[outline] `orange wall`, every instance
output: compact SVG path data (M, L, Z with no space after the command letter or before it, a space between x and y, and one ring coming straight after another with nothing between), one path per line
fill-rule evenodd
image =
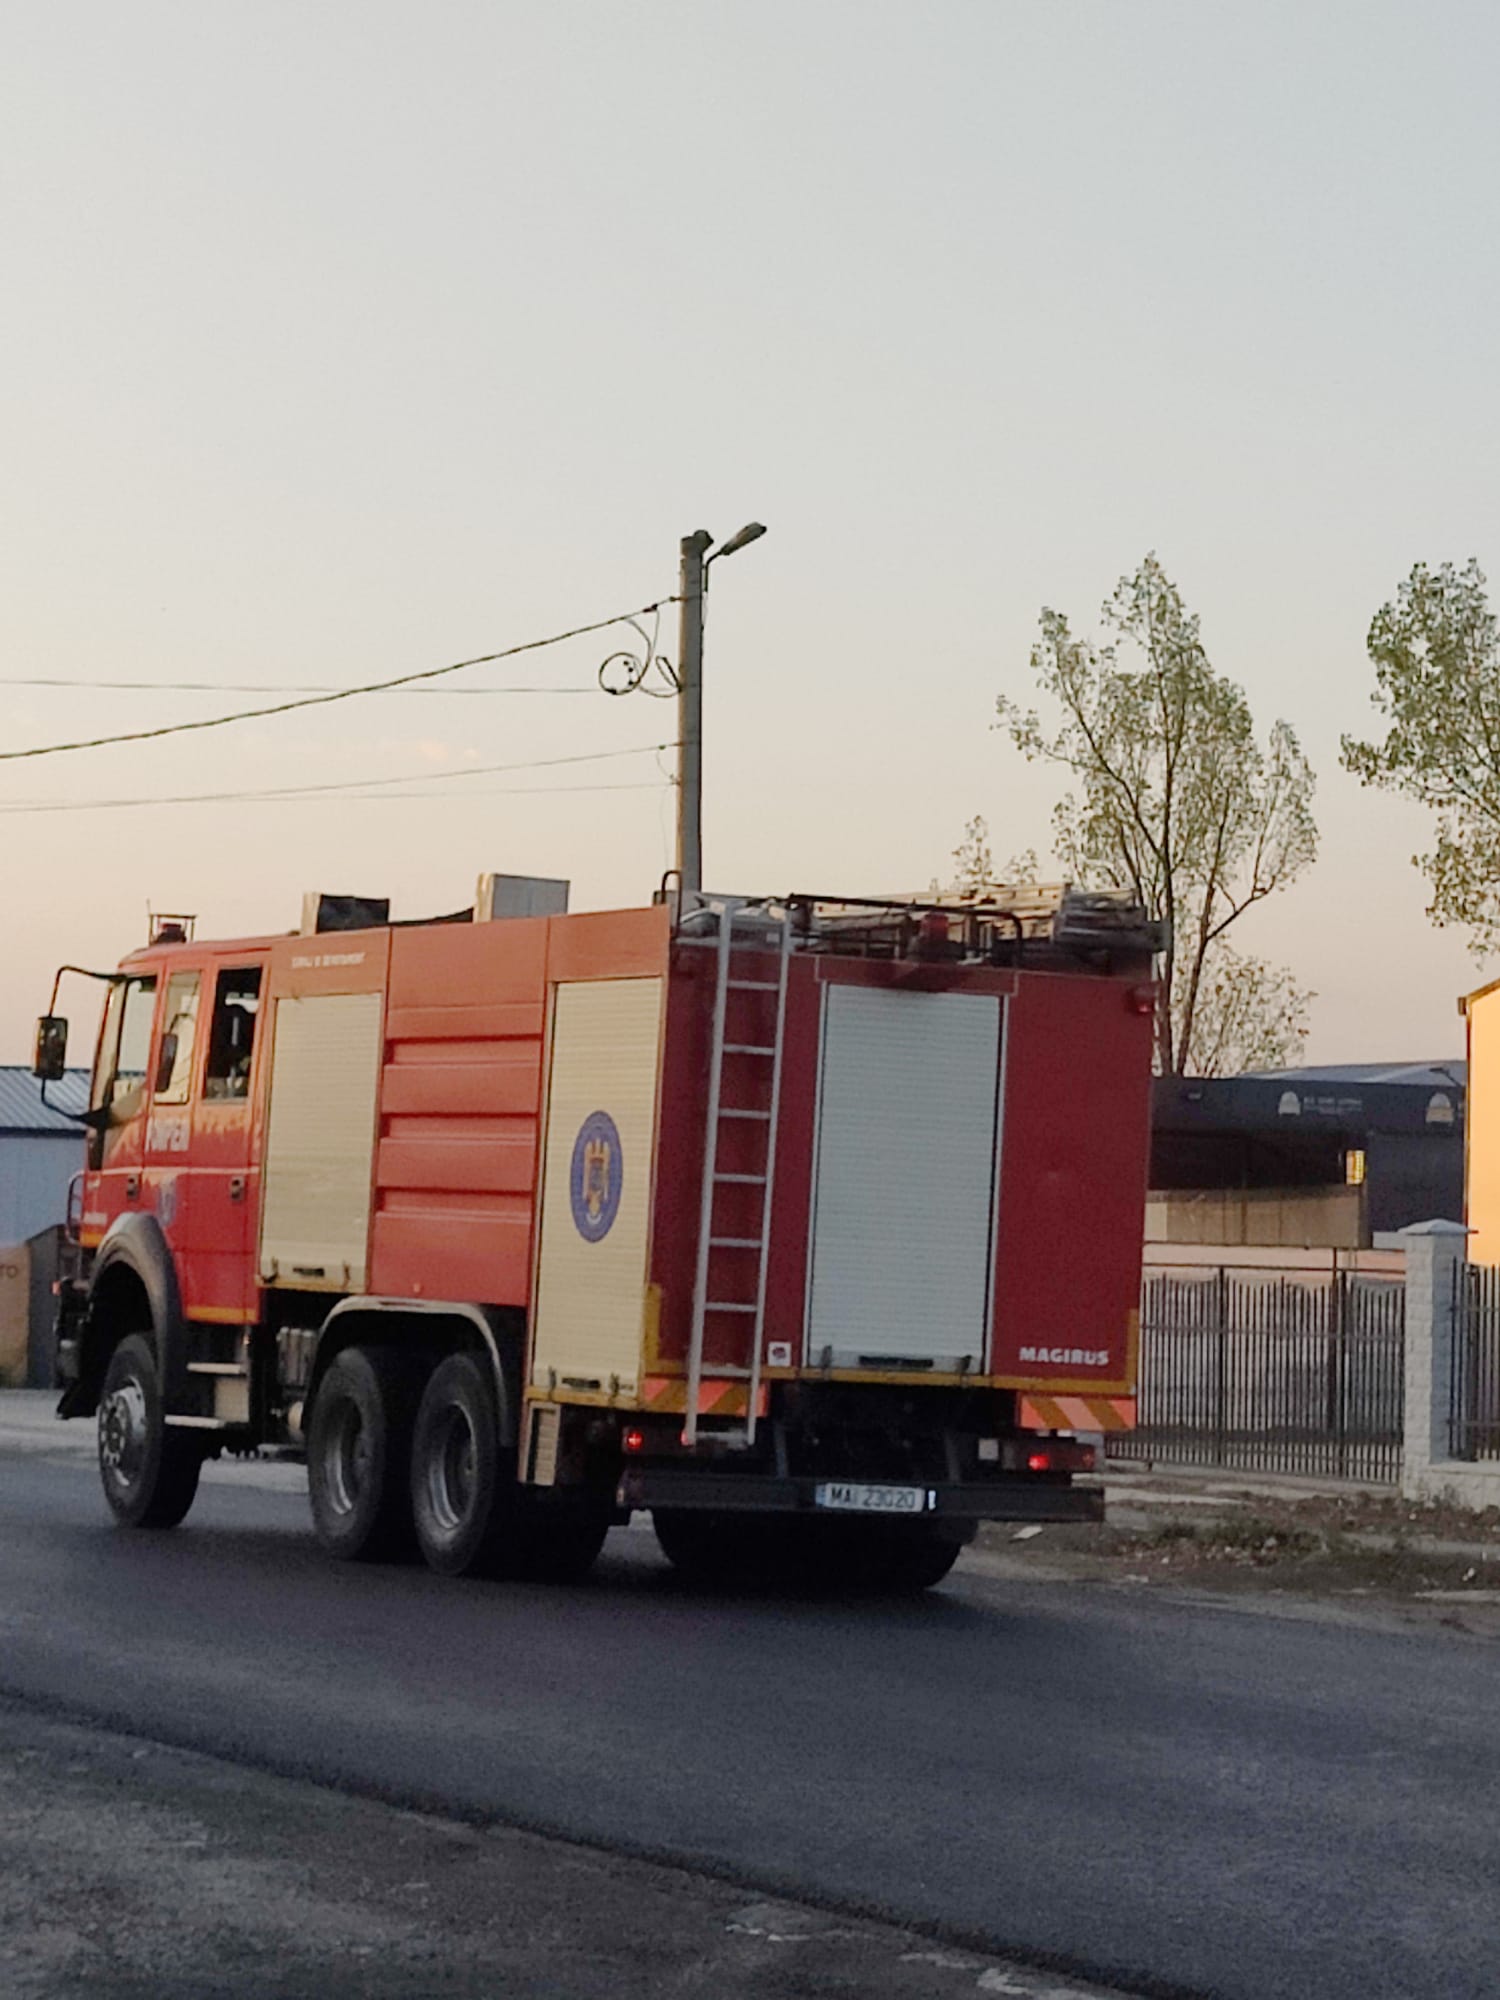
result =
M1466 1003L1469 1057L1466 1125L1466 1220L1473 1233L1469 1238L1468 1255L1474 1262L1500 1264L1500 989L1497 985L1473 994Z

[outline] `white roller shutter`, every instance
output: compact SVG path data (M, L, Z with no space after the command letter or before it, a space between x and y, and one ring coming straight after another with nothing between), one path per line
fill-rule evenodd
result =
M828 990L824 1019L807 1338L807 1362L849 1368L915 1361L980 1371L986 1354L996 1163L1001 1002L989 996L899 993L836 985Z
M383 1050L382 994L368 993L280 998L275 1011L272 1079L263 1181L260 1262L262 1282L357 1292L365 1287L377 1094Z

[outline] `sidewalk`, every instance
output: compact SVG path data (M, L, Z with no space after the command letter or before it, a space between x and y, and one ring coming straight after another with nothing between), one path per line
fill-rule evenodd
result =
M1345 1618L1362 1602L1372 1614L1436 1619L1476 1637L1500 1638L1500 1509L1483 1515L1464 1507L1403 1499L1396 1491L1343 1482L1158 1464L1152 1468L1110 1467L1105 1474L1106 1521L1095 1527L1018 1531L996 1522L981 1529L976 1557L992 1574L1040 1581L1150 1586L1198 1595L1303 1605L1304 1612Z
M949 1947L880 1919L781 1901L677 1868L495 1825L474 1826L115 1732L51 1719L16 1702L0 1702L0 1991L7 2000L216 1996L223 2000L318 1994L321 2000L409 2000L414 1994L478 2000L509 1992L543 2000L628 2000L648 1992L692 2000L796 2000L805 1994L860 1994L866 2000L964 2000L990 1993L1026 2000L1109 2000L1103 1989L976 1950Z
M1317 1521L1361 1548L1411 1551L1477 1561L1500 1561L1500 1509L1481 1514L1436 1503L1404 1500L1393 1487L1291 1475L1269 1475L1189 1466L1129 1469L1116 1465L1107 1470L1105 1481L1109 1518L1114 1526L1162 1525L1160 1510L1179 1510L1204 1517L1227 1518L1265 1511L1280 1514L1289 1510L1309 1524Z
M31 1455L92 1461L96 1450L96 1429L92 1420L62 1420L57 1417L58 1390L0 1389L0 1462L9 1456ZM302 1466L266 1459L225 1457L207 1464L203 1477L210 1482L246 1486L306 1497L306 1475Z
M0 1389L0 1441L7 1447L25 1449L54 1442L66 1447L79 1439L86 1439L92 1450L92 1424L64 1423L55 1416L60 1393L55 1390L19 1389Z
M1107 1462L1105 1473L1106 1490L1123 1500L1133 1495L1164 1505L1202 1495L1234 1499L1249 1495L1269 1497L1344 1497L1360 1495L1378 1499L1394 1496L1396 1486L1298 1474L1281 1474L1217 1467L1115 1460Z

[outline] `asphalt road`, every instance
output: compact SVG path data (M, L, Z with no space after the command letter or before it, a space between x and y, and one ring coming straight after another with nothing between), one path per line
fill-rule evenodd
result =
M1255 2000L1494 1995L1500 1963L1500 1723L1494 1646L1468 1637L1136 1595L1124 1587L1016 1583L962 1567L942 1590L915 1604L825 1604L695 1596L678 1585L646 1532L616 1532L592 1581L574 1589L453 1583L414 1569L339 1568L318 1553L288 1472L211 1469L186 1528L161 1537L114 1530L83 1455L17 1447L0 1428L0 1694L267 1770L479 1822L500 1821L704 1869L767 1894L798 1895L923 1925L1120 1984Z

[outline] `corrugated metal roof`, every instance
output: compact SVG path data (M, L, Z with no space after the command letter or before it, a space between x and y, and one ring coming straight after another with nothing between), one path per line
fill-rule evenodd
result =
M83 1130L55 1106L81 1112L88 1103L89 1072L84 1068L70 1069L61 1081L47 1086L50 1104L42 1104L39 1085L28 1067L20 1065L0 1065L0 1133L66 1134L78 1138Z
M1467 1064L1463 1058L1443 1062L1340 1064L1248 1072L1255 1079L1306 1083L1339 1082L1354 1084L1402 1084L1430 1090L1461 1087L1466 1080Z

